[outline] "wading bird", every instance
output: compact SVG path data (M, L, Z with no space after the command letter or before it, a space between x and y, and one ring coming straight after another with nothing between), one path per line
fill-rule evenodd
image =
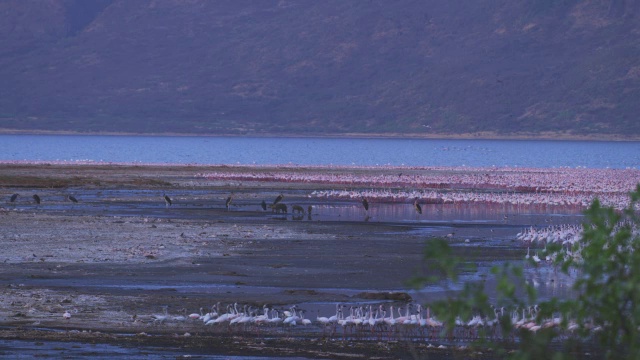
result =
M369 204L366 198L363 197L362 200L362 204L366 212L369 208Z
M283 198L284 197L283 194L281 194L277 196L273 203L274 205L280 202Z
M233 194L232 194L228 196L225 202L225 207L226 205L227 210L229 210L230 205L232 201L232 198Z
M264 211L268 210L267 209L267 205L265 201L263 200L261 203L261 207L263 210Z
M168 207L172 205L172 201L170 197L168 195L164 194L163 196L165 201L166 207Z
M14 194L10 197L10 201L11 203L15 202L16 198L17 200L18 194L16 194L18 193Z
M67 330L68 331L69 326L69 322L71 318L71 313L69 311L65 311L63 314L63 318L64 318L66 322Z
M32 196L36 203L39 204L41 203L41 199L40 198L37 194L35 194Z
M418 202L418 198L416 197L413 204L415 209L418 214L422 214L422 209L419 203Z

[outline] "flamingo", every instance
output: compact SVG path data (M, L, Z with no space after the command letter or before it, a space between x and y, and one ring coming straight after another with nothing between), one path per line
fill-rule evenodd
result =
M309 319L306 319L304 316L304 312L306 311L302 311L300 312L301 324L305 326L313 324L311 323L313 322Z
M183 315L180 315L172 317L172 320L177 321L184 321L188 318L187 317ZM180 310L186 314L186 309L185 309Z
M69 311L65 311L63 314L63 318L64 318L66 322L67 330L68 331L69 326L69 322L71 318L71 313Z
M160 315L156 314L152 315L153 321L155 323L163 323L169 318L168 313L168 307L166 306L162 306L164 314L162 315Z
M231 305L227 305L227 313L223 314L219 316L216 319L212 319L206 322L205 325L213 325L222 323L230 321L237 316L237 308L235 314L232 310L232 309ZM233 307L237 306L236 302Z
M374 315L373 309L371 305L369 305L369 312L368 316L367 323L370 327L373 332L373 329L376 324L376 320L374 318L373 313Z
M319 312L318 310L318 314L316 318L316 321L324 327L325 327L332 323L328 317L323 317L319 316Z
M396 322L395 318L394 317L394 310L393 306L388 307L390 308L389 313L390 311L390 317L384 319L383 321L390 327L391 327L395 326Z
M278 310L275 309L271 311L276 313L274 314L276 315L272 315L268 322L271 324L277 325L278 324L282 322L283 320L279 315L279 314Z
M340 311L341 313L340 304L336 304L336 314L330 317L329 318L329 322L332 323L337 323L339 317Z
M410 306L409 303L406 307L406 311L404 317L401 313L401 308L399 308L397 309L399 318L396 318L396 322L399 324L403 324L408 325L408 321L409 323L411 319L410 314Z
M295 305L289 309L292 311L288 314L290 315L284 318L283 324L285 324L293 326L297 325L297 321L301 320L300 316L297 315L297 308Z
M192 313L188 315L189 318L193 320L197 320L203 317L203 309L201 306L200 311L200 313Z
M538 255L538 252L536 252L536 254L532 256L533 261L537 264L541 262L541 260Z
M259 324L268 323L270 319L269 317L269 313L270 309L266 306L268 305L264 305L263 308L263 314L258 316L256 316L253 318L253 322L257 324Z

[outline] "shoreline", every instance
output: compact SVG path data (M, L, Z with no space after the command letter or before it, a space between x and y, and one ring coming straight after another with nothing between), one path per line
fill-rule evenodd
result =
M572 135L551 133L537 134L521 134L501 135L491 132L459 134L416 134L394 133L355 133L333 134L280 134L272 133L250 134L238 134L228 133L214 134L180 133L169 132L155 133L115 132L87 132L65 131L31 130L0 129L0 135L55 135L78 136L137 136L160 137L219 137L276 138L333 138L340 139L344 138L373 139L396 139L419 140L495 140L499 141L506 140L539 141L584 141L613 142L635 142L640 141L640 136L625 136L621 134L599 135Z

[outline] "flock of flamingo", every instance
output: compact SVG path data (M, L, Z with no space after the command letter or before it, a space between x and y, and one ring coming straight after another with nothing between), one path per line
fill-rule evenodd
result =
M558 314L544 318L540 316L540 308L536 305L507 311L504 307L493 307L489 314L482 315L478 314L466 319L457 316L453 329L447 329L442 321L433 316L429 307L425 308L419 304L410 303L400 306L388 305L354 305L336 304L336 311L329 316L317 316L313 319L305 317L306 311L295 305L286 310L273 309L264 304L261 310L245 304L240 310L237 303L231 304L223 309L218 302L206 314L201 307L199 313L172 316L168 314L166 306L163 314L154 314L149 317L149 325L158 325L172 322L183 323L189 321L194 325L199 323L214 331L236 334L265 333L271 335L275 332L289 332L294 329L304 328L307 334L316 334L320 332L326 337L339 337L343 339L376 338L381 340L420 339L459 341L468 341L480 338L515 339L520 331L536 332L542 329L554 328L568 337L581 326L595 332L599 327L593 323L579 324L571 320L564 321ZM512 330L508 333L502 333L500 323L508 322Z
M345 190L319 190L311 192L310 197L341 199L359 199L363 197L388 202L404 202L418 198L425 203L450 203L505 204L528 206L537 205L586 207L597 197L603 205L621 209L629 205L629 194L640 181L640 169L612 169L560 168L547 169L527 168L480 168L452 167L396 168L384 167L385 173L375 173L364 171L356 171L370 168L355 168L350 172L338 167L325 167L322 172L311 171L295 168L279 168L277 172L259 168L254 172L239 172L230 167L228 171L216 171L198 175L211 180L236 181L255 181L307 183L344 186ZM391 174L389 170L396 170L399 172Z
M245 171L237 171L236 166L230 165L228 169L199 174L197 177L215 181L270 182L305 183L331 185L332 189L311 191L309 197L335 199L373 199L379 202L402 202L445 203L494 204L533 206L569 206L586 207L597 197L603 205L621 209L629 206L629 194L640 181L640 169L602 169L568 168L541 169L527 168L407 167L373 167L380 172L358 171L372 169L371 167L279 167L241 166ZM541 329L556 328L568 335L582 326L597 332L598 326L594 324L577 324L571 320L556 316L541 318L538 307L534 306L508 311L504 308L494 308L493 313L473 316L467 319L457 318L455 328L448 330L429 310L416 303L402 306L368 305L345 306L337 303L335 314L307 319L305 311L294 306L286 310L271 309L265 306L261 309L246 305L239 309L237 304L222 307L218 303L207 312L171 316L166 312L149 317L152 324L192 321L210 327L232 332L261 331L271 329L286 331L293 328L308 327L332 336L340 332L343 338L372 337L382 338L417 337L465 340L481 337L513 338L518 331L536 332ZM516 239L528 246L552 243L562 244L565 256L579 257L579 250L575 248L582 236L582 226L562 225L544 228L530 227L517 234ZM538 252L531 254L529 248L526 257L536 262L554 262L548 257L541 259ZM500 334L500 321L509 321L514 331L509 334ZM224 205L228 208L232 200L230 196ZM168 207L172 201L165 195ZM338 185L345 190L335 190ZM71 318L65 313L65 319Z
M541 228L529 227L516 235L516 239L524 243L527 247L527 254L524 259L528 260L530 259L537 264L554 264L558 254L547 254L546 248L547 244L561 244L561 253L565 260L571 259L578 263L582 262L581 250L582 250L580 242L582 238L584 229L582 225L569 225L565 224ZM613 229L616 233L622 225L628 225L631 231L633 237L640 237L640 231L635 224L620 223ZM530 246L544 246L543 254L544 258L539 257L537 249L535 254L530 254ZM632 247L628 251L635 251Z

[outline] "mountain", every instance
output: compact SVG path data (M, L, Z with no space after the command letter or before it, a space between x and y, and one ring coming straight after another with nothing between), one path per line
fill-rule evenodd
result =
M405 136L499 136L640 138L640 0L361 0L355 1L333 0L1 0L0 7L0 128L4 131L45 131L277 135L391 134Z

